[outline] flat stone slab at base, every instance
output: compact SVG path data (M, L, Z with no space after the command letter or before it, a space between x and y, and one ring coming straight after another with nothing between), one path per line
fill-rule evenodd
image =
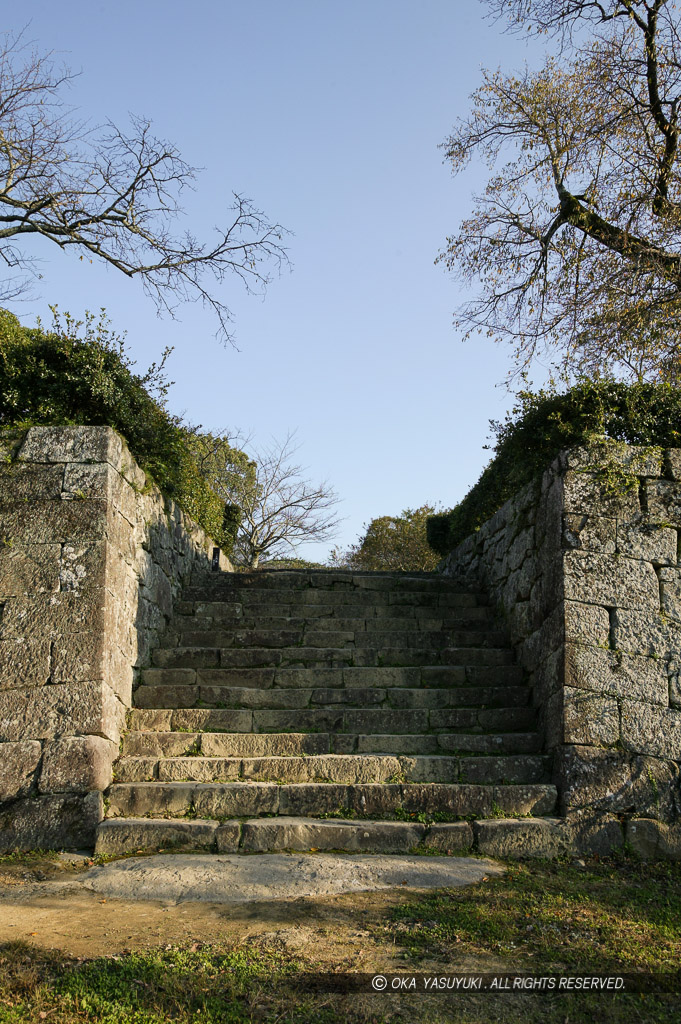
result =
M93 869L81 877L85 886L109 898L156 900L169 902L198 901L230 903L254 902L395 888L454 888L479 882L483 877L501 876L505 867L490 860L462 857L440 857L322 854L204 855L164 854L142 858L132 858L111 863Z

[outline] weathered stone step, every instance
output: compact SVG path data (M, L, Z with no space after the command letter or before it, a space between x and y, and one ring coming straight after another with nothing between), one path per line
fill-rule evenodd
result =
M300 646L280 649L237 648L203 648L193 647L157 648L152 653L153 666L162 667L224 668L294 666L316 668L337 667L426 666L430 665L453 666L510 666L514 663L512 649L450 647L434 650L414 648L358 648L312 648Z
M353 753L416 754L460 753L469 754L527 754L541 751L541 737L535 732L476 734L442 732L422 735L299 733L251 733L246 729L234 732L228 728L241 713L219 709L163 710L134 709L129 714L130 731L125 738L124 752L129 754L175 756L201 751L205 756L270 756L294 754Z
M500 707L372 708L340 706L282 710L265 708L245 709L224 708L223 688L169 687L142 686L135 692L135 702L138 709L184 709L202 712L208 708L224 711L226 720L235 723L228 727L230 731L277 732L285 731L367 733L388 731L393 734L438 731L453 731L492 732L502 729L509 731L525 731L535 727L537 711L531 707Z
M446 591L460 593L480 593L479 588L464 587L445 576L435 573L428 574L364 572L329 570L316 571L302 570L260 570L249 573L210 573L195 577L189 590L200 589L227 591L231 590L268 591L273 590L351 592L363 591L394 592L405 591L425 593Z
M230 686L221 684L174 684L169 679L156 686L146 681L135 692L136 707L163 707L172 706L165 701L165 693L171 699L176 698L176 688L185 702L180 706L217 706L248 709L265 708L282 710L323 708L327 706L350 705L363 708L380 707L399 709L466 707L522 707L530 705L530 691L528 687L441 687L437 688L369 687L334 687L300 688L271 687L267 688Z
M469 822L426 825L418 822L321 819L280 817L276 819L255 819L242 822L230 822L137 818L108 818L99 826L95 851L98 855L115 856L138 852L162 850L166 852L190 850L219 853L297 851L302 852L340 850L350 852L406 853L418 848L443 854L463 852L471 848L473 841L473 830Z
M95 851L97 855L114 856L134 853L199 851L215 853L243 853L292 851L307 852L335 851L389 853L427 852L443 855L471 852L500 858L555 857L571 851L570 828L564 820L552 817L509 819L496 818L454 822L425 824L414 821L319 819L303 817L277 817L235 821L134 818L113 818L103 821L98 829Z
M359 688L364 690L394 688L414 689L419 688L438 689L464 687L518 687L524 682L519 666L428 666L400 667L386 666L319 668L292 667L199 669L193 668L155 668L142 670L143 685L158 686L224 686L234 688L268 689L272 688L317 689Z
M170 630L162 637L161 648L288 648L297 646L311 648L415 648L419 650L424 648L479 647L503 648L509 646L505 632L486 628L475 630L391 630L319 630L312 628L283 629L243 628L239 626L230 630L213 628L184 630L177 632Z
M431 608L446 609L471 607L489 604L481 595L451 590L447 588L425 592L402 590L373 591L365 589L350 590L312 589L297 591L289 589L264 589L201 587L189 586L184 593L184 599L189 602L199 604L213 603L238 604L245 608L263 609L271 614L283 614L271 610L285 606L300 609L317 606L355 608L415 606L421 609Z
M329 754L305 756L236 757L178 756L159 757L152 755L122 755L115 764L116 782L178 781L213 782L236 781L272 781L294 783L323 782L358 784L368 783L409 782L472 783L486 785L509 783L532 783L550 781L550 759L546 756L513 756L466 758L443 756L401 756L361 754L349 755Z
M491 609L485 606L457 609L445 614L414 608L396 608L391 615L369 614L369 609L362 611L360 616L351 617L334 614L334 609L329 609L327 614L319 614L323 609L315 607L312 614L276 615L245 613L240 605L231 604L199 605L192 604L183 612L179 610L179 605L185 606L186 602L179 602L175 607L175 614L170 628L171 632L190 630L228 629L233 628L276 630L305 629L332 631L372 631L485 629L494 623Z
M555 806L557 793L554 786L546 784L496 785L391 783L355 785L327 783L279 784L264 782L196 783L192 782L115 783L109 788L107 817L192 817L214 819L240 818L267 815L314 817L326 815L391 818L414 814L452 818L527 815L551 814Z

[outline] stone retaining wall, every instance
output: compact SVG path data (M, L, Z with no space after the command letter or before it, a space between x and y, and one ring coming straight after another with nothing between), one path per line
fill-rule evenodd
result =
M518 658L528 674L544 731L546 749L554 754L554 780L559 788L561 813L569 819L574 849L606 852L627 842L644 856L681 857L681 570L679 555L681 523L681 450L641 449L610 443L594 449L563 453L541 477L519 493L445 559L442 569L448 575L482 579L505 614Z
M0 849L93 846L96 825L102 818L102 791L108 788L137 668L144 664L171 616L173 600L195 568L210 569L214 542L155 487L147 487L146 477L134 461L120 436L109 427L34 427L20 440L0 437L0 845ZM231 568L222 556L222 568Z

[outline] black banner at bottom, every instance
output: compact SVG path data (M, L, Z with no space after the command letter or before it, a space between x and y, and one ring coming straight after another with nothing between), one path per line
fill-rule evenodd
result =
M633 993L666 994L681 994L681 973L665 974L632 973L622 974L532 974L519 972L515 973L452 973L376 974L360 973L299 975L295 977L295 986L308 991L345 992L369 992L390 994L437 993L526 993L534 991L558 994L591 992L612 994Z

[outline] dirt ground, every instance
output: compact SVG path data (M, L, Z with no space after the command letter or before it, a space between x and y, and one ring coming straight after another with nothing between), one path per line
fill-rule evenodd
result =
M74 956L86 958L149 947L204 942L238 942L254 939L305 957L312 954L319 970L392 973L408 969L399 949L385 944L384 937L385 925L392 907L413 897L414 890L387 890L313 898L309 897L240 904L193 902L169 903L105 898L78 885L78 875L92 865L85 857L66 859L56 862L48 860L0 865L0 942L21 940L44 949L57 949ZM479 959L457 962L455 970L501 970L503 965L491 957L482 964ZM433 962L432 970L443 967Z

